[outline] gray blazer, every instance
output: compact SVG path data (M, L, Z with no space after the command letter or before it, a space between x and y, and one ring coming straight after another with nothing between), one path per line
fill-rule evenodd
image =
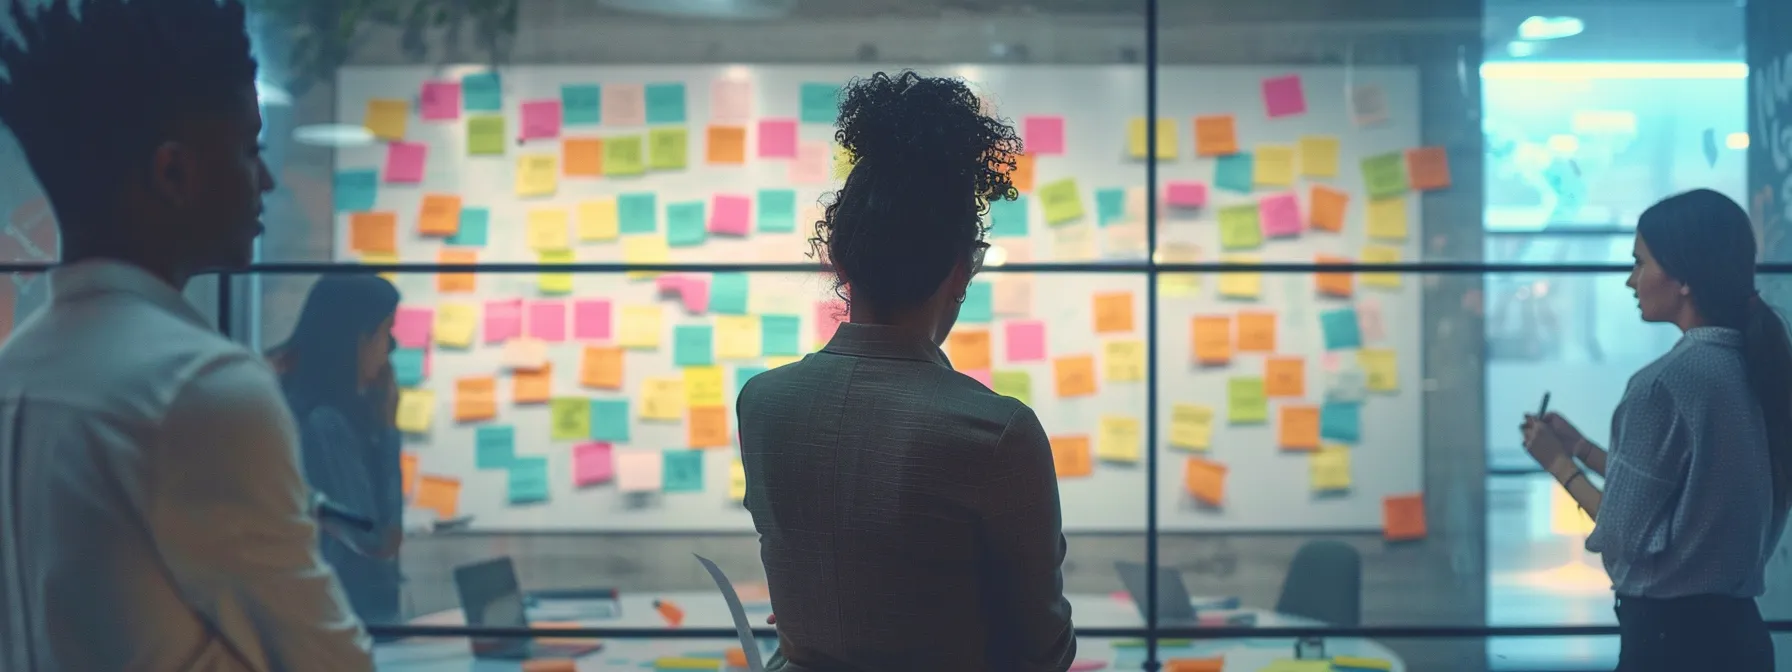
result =
M1055 471L1047 437L1032 409L954 371L936 344L896 328L846 323L820 353L753 377L738 396L739 437L748 486L745 501L761 539L761 550L781 641L768 669L845 671L1066 670L1077 649L1060 570L1065 555Z

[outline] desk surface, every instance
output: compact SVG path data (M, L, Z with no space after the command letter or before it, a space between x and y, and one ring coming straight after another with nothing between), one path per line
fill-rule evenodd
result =
M403 672L446 671L508 672L522 669L517 661L474 660L465 640L450 638L416 638L377 646L376 655L379 670ZM592 627L666 627L665 623L651 605L656 600L669 600L685 611L684 628L733 628L732 620L718 592L666 592L623 595L620 618L589 622ZM655 659L666 657L716 657L738 643L734 640L605 640L603 650L577 661L580 671L651 670ZM1159 660L1226 656L1225 672L1254 672L1278 659L1292 657L1293 641L1285 639L1200 641L1176 647L1159 646ZM1076 626L1088 628L1133 628L1145 626L1140 613L1130 600L1122 596L1078 594L1070 596ZM1143 648L1113 646L1114 640L1079 638L1079 660L1105 662L1108 670L1141 669ZM1328 654L1380 658L1393 662L1395 672L1405 668L1394 652L1371 640L1352 638L1326 638L1325 647ZM1307 619L1247 607L1239 611L1257 614L1259 626L1293 626L1314 624ZM416 625L457 625L465 623L460 612L456 610L428 614L413 621ZM747 605L748 616L756 626L762 625L770 606L762 602ZM531 614L536 621L562 620L551 616Z

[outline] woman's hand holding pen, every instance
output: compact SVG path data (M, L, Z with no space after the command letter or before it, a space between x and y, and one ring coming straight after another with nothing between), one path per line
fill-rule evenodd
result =
M1555 413L1546 413L1543 417L1527 414L1520 428L1523 434L1526 451L1537 463L1560 481L1565 480L1580 470L1574 462L1573 449L1579 446L1584 439L1572 425Z

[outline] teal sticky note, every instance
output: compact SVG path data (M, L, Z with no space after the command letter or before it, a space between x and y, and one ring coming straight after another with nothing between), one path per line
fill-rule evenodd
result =
M501 79L497 72L481 72L465 75L462 79L462 97L464 111L502 111Z
M1119 221L1124 218L1125 202L1125 193L1123 189L1112 188L1096 190L1095 196L1098 225L1104 226Z
M601 86L594 84L570 84L561 86L562 120L563 125L595 125L601 123Z
M961 304L958 318L960 322L968 324L984 324L993 321L993 295L992 284L981 282L971 282L965 287L965 301Z
M997 200L989 202L989 215L990 221L989 236L994 237L1025 237L1028 233L1028 224L1027 215L1028 211L1027 196L1021 195L1015 201Z
M795 356L800 354L800 318L795 315L780 315L768 314L761 316L761 343L764 354L768 356Z
M653 233L657 232L657 199L654 193L625 193L617 196L618 227L620 233L625 235Z
M1328 402L1321 406L1320 433L1321 438L1355 443L1359 441L1361 433L1360 405L1355 403Z
M696 450L668 450L663 452L663 491L669 493L702 492L704 480L703 465L703 452Z
M333 193L335 210L339 212L357 212L373 210L376 204L378 188L378 170L350 170L335 173Z
M506 425L478 426L475 436L475 448L476 466L480 469L494 469L507 468L515 459L515 436L514 427Z
M804 83L800 90L800 120L804 123L818 123L833 124L837 121L839 88L837 85L820 83Z
M684 367L691 366L708 366L714 364L713 329L708 325L677 325L674 330L674 362L676 366Z
M457 232L445 240L446 244L456 246L468 246L481 247L486 245L487 241L490 217L490 209L482 207L464 207L461 211L460 222Z
M517 458L508 465L508 499L511 504L524 504L544 502L549 499L549 469L547 456L533 456Z
M402 387L416 387L423 382L425 375L425 353L422 349L406 348L400 348L393 351L391 355L391 362L396 383Z
M684 83L655 83L644 86L646 118L648 124L682 124L686 122L686 97Z
M768 370L766 367L760 366L742 365L735 368L736 392L735 398L738 399L747 382L753 377Z
M1356 349L1362 346L1359 321L1357 313L1352 307L1321 312L1320 317L1321 325L1327 350L1337 350Z
M1252 193L1254 181L1254 161L1251 153L1241 153L1217 157L1216 162L1214 184L1215 188L1241 193Z
M628 442L630 438L629 402L625 399L595 399L591 401L590 412L591 438L598 441Z
M764 233L785 233L794 231L796 226L796 195L793 189L763 189L758 192L757 205L757 230Z
M708 234L705 219L705 203L701 201L686 201L666 204L667 244L672 247L686 247L700 245L706 242Z
M717 273L712 276L709 308L712 313L723 315L744 315L748 313L749 291L749 279L746 273Z

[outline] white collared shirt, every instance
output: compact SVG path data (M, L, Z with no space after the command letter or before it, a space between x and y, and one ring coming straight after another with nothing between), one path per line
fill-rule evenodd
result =
M294 426L272 372L259 356L217 334L174 288L134 265L92 260L51 272L51 299L0 348L0 668L9 672L245 670L369 670L370 643L330 569L319 558L298 458Z

